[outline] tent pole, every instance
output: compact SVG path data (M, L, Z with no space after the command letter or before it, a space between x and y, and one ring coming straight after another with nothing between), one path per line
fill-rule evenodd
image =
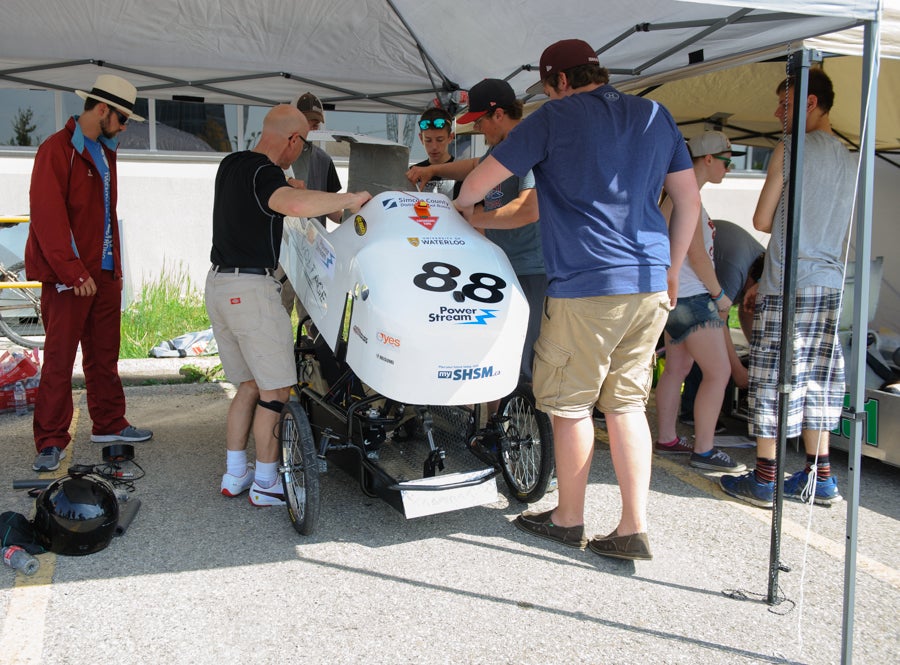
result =
M876 125L879 24L878 20L865 23L863 40L862 87L860 169L857 202L857 215L853 328L855 332L851 344L849 406L843 417L849 421L848 484L843 607L841 663L847 665L852 662L858 527L858 516L862 437L865 424L865 389L868 318L868 300L870 276L875 134Z
M793 97L791 146L788 199L785 229L785 253L782 296L781 349L779 362L775 496L770 543L769 580L767 599L768 604L777 604L778 578L781 567L780 554L782 523L784 459L786 452L788 411L793 373L793 333L796 309L797 260L801 214L803 161L805 148L806 102L808 91L808 71L810 66L812 51L806 48L788 55L787 75L793 77Z

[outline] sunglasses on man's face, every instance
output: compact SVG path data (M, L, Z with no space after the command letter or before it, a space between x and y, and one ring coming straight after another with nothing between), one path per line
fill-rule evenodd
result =
M437 129L449 129L451 121L444 118L437 118L433 119L423 119L419 121L420 130L424 131L432 128Z
M723 162L726 170L730 169L733 163L733 161L731 158L720 155L712 155L714 158Z
M120 126L125 126L128 121L129 117L116 109L111 107L113 111L117 117Z

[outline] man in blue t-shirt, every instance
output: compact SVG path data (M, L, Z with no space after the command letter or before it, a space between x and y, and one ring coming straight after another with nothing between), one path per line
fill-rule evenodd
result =
M594 50L582 40L565 40L549 46L540 57L541 85L551 100L519 124L466 179L456 205L467 218L489 189L511 175L534 171L540 211L543 249L549 284L534 361L534 393L539 408L552 415L559 493L558 507L542 513L523 513L514 521L518 529L571 546L584 547L584 503L594 437L592 411L595 405L606 415L613 462L620 485L623 515L610 535L592 539L588 547L597 554L628 559L651 559L646 530L652 443L645 412L655 346L677 294L677 276L701 211L699 193L686 145L668 111L653 101L622 94L608 85L608 71L600 66ZM674 210L668 230L657 204L663 185L674 203Z

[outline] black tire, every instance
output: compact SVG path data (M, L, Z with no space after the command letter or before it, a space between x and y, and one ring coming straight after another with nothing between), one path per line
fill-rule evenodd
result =
M281 462L280 469L285 495L286 504L291 522L296 531L302 535L311 535L317 526L320 506L319 468L314 439L306 413L298 402L290 401L285 404L281 414L279 430Z
M527 387L519 386L509 395L501 400L498 411L501 418L500 426L505 435L501 437L500 466L505 480L516 499L528 503L540 500L546 492L553 464L553 437L550 417L545 413L536 409L533 395Z

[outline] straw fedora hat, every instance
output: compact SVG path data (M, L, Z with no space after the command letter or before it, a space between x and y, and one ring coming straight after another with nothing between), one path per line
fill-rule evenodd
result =
M129 120L144 121L144 118L133 113L133 109L137 94L135 86L119 76L105 74L98 76L92 89L88 92L80 90L75 90L76 94L83 99L92 98L114 107L127 115Z

